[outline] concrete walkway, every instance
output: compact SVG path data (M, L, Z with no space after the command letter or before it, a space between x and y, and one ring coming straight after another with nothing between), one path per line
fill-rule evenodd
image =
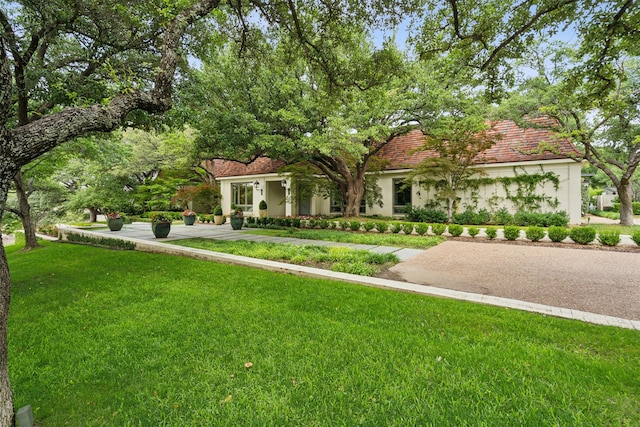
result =
M88 235L117 238L134 242L137 250L186 256L220 262L231 263L310 277L323 278L486 304L533 312L597 324L640 330L640 318L632 307L640 307L640 257L636 254L621 254L626 259L607 262L593 262L594 253L606 260L617 253L575 249L556 249L560 251L579 251L566 253L544 252L555 248L530 247L547 255L525 254L514 258L514 246L497 244L470 243L462 250L461 242L450 241L425 251L379 246L371 246L252 235L241 231L232 231L229 225L217 226L200 224L193 226L173 225L168 239L155 239L148 223L127 224L120 232L112 232L107 229L81 230L66 226L58 226L62 235L70 231ZM404 260L390 270L399 279L360 276L315 268L183 247L169 244L173 240L193 237L232 240L238 239L303 244L330 244L368 250L395 252ZM537 302L531 295L537 289L552 289L565 279L551 282L550 265L555 265L558 272L567 267L569 276L575 276L571 287L566 287L565 298L555 297ZM569 268L575 259L583 259L585 264L594 266L598 272L596 276L606 278L593 285L600 290L610 288L609 296L617 296L617 301L605 301L593 288L579 289L581 280L585 275ZM526 287L531 291L512 295L502 295L487 290L486 282L521 290ZM615 307L617 302L623 301L631 308L628 315L611 315L606 307ZM594 305L576 306L570 301L579 295L591 300ZM542 259L542 268L530 268L525 261ZM446 274L438 280L434 268L440 265ZM613 278L607 274L619 269L622 274ZM491 251L490 247L502 247L502 251ZM525 277L529 280L525 283L517 279ZM466 283L468 288L460 287L459 283ZM628 266L622 271L620 263ZM454 264L443 264L447 259ZM510 272L511 276L505 276L504 272Z

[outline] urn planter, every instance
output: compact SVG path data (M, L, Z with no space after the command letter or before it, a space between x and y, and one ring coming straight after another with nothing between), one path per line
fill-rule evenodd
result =
M124 224L124 219L122 218L108 218L107 221L108 228L112 231L120 231L122 228Z
M151 227L152 225L152 231L153 233L156 238L166 238L168 235L170 231L171 227L171 222L165 221L161 221L159 222L152 222Z

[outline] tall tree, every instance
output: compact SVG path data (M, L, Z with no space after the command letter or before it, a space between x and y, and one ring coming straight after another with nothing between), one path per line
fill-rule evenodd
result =
M393 17L406 3L392 0L381 3L364 3L353 0L326 2L259 1L187 0L172 3L161 0L137 0L101 2L78 0L4 2L0 6L0 179L0 219L4 212L10 183L22 167L62 143L93 132L109 132L122 125L125 119L132 120L137 112L162 113L171 107L173 81L183 52L204 51L215 39L212 35L225 35L242 41L250 39L251 34L277 26L293 33L309 52L315 48L308 42L317 29L301 18L303 8L337 26L348 27L351 23L367 21L374 25L379 14ZM14 417L7 367L6 329L10 297L10 278L4 249L0 244L0 427L12 425ZM198 30L188 39L182 37L196 26ZM206 23L201 18L210 15Z
M391 43L375 49L361 30L340 28L318 40L324 47L322 64L318 64L295 49L286 38L281 38L277 44L264 41L257 46L260 54L246 58L237 56L237 48L227 47L219 52L211 67L206 59L203 71L199 76L198 89L190 99L197 111L193 112L194 125L199 127L201 146L215 157L249 162L259 156L266 156L292 163L307 162L332 181L342 195L346 216L358 216L365 187L365 176L377 152L393 138L409 129L408 121L411 116L406 91L411 87L405 58Z
M617 189L620 200L620 222L624 225L633 225L633 177L640 164L640 70L637 59L621 59L609 71L606 77L587 79L581 77L584 63L581 55L566 47L560 47L544 54L542 48L535 52L538 76L526 80L502 106L504 113L510 117L543 115L555 119L541 123L561 137L571 138L581 150L583 157L606 175Z

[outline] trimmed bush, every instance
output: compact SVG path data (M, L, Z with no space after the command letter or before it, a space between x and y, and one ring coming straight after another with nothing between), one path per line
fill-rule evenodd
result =
M598 240L602 245L609 246L615 246L619 244L621 239L620 240L620 235L619 231L603 231L598 234Z
M330 227L330 222L328 221L329 220L323 219L319 221L318 224L321 230L322 229L326 229Z
M480 230L479 229L477 226L470 226L467 231L469 235L469 236L474 237L478 235Z
M550 239L554 242L561 242L566 239L569 235L569 229L565 227L559 226L551 226L548 230L548 235Z
M407 235L411 235L414 229L414 225L410 223L405 223L403 224L402 225L402 229L403 233Z
M536 242L540 240L545 237L545 232L543 228L535 226L531 226L526 229L526 237L533 242Z
M505 239L512 241L513 241L520 237L520 227L516 226L505 226L504 229L504 235Z
M421 236L425 235L428 231L429 226L427 225L429 224L422 223L418 223L417 225L416 223L415 229L416 233Z
M442 223L431 224L432 231L434 234L439 236L443 234L444 233L446 229L446 225Z
M386 232L388 228L388 224L385 222L376 222L375 224L375 228L378 232L383 233L385 233Z
M596 232L595 228L591 227L575 227L570 230L569 236L575 243L582 244L588 244L594 241L596 237Z
M488 239L492 240L496 238L497 236L497 229L494 227L487 227L485 230L485 234L486 234Z
M405 212L406 220L413 222L440 223L445 223L447 219L447 215L444 211L436 209L419 208L407 205Z
M360 221L356 220L352 220L349 224L349 228L353 231L359 231L362 225L362 224Z
M363 223L363 227L365 231L369 232L373 230L375 227L375 223L370 221L367 221Z
M399 233L402 229L402 224L398 222L393 222L390 227L390 231L395 234Z
M350 222L348 221L339 221L340 228L343 230L348 230L350 226Z
M450 224L448 227L448 231L450 235L454 237L458 237L462 234L463 230L463 229L462 225L456 224Z
M632 240L638 245L640 246L640 230L636 230L631 236Z

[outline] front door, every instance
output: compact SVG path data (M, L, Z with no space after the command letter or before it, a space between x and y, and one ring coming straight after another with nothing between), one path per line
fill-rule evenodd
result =
M310 216L311 214L311 195L303 195L298 198L298 215L301 216Z

